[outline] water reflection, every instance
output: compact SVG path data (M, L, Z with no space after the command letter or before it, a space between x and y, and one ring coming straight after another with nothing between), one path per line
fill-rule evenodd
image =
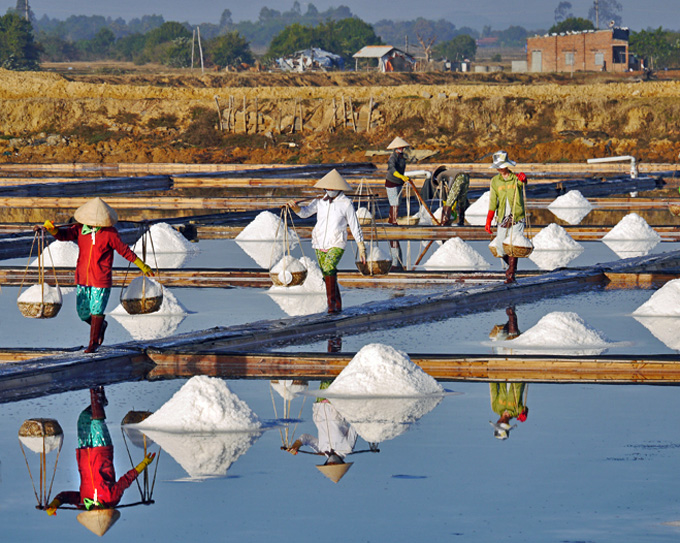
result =
M511 423L514 418L519 422L526 422L529 410L526 404L528 389L527 383L515 383L493 382L488 385L490 385L490 390L491 408L499 417L496 422L489 421L493 428L493 434L495 438L502 440L508 439L512 430L517 427L517 424L512 425Z
M623 259L648 255L656 247L660 241L658 240L633 240L629 241L621 240L607 240L603 239L602 242L614 252L618 256Z
M539 269L550 271L567 266L567 264L579 256L584 251L565 251L545 250L533 249L535 250L527 257L536 264Z
M678 332L680 321L677 317L668 317L662 316L656 317L652 316L632 315L635 319L651 332L651 334L664 344L669 348L675 350L680 350L680 335Z

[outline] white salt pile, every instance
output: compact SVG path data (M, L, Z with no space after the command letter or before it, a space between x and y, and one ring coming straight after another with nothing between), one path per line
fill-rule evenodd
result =
M135 341L140 341L158 339L168 337L173 334L184 320L188 311L167 288L163 288L163 301L159 310L155 313L132 315L127 313L122 304L118 304L109 314L127 330Z
M180 465L189 476L188 481L197 482L205 479L225 477L230 466L247 452L260 436L262 432L239 432L200 434L173 433L144 429L144 434L154 441ZM178 479L183 482L188 479Z
M246 404L231 391L224 380L205 376L195 376L185 383L179 391L159 409L146 419L135 426L141 429L150 429L175 432L194 432L247 431L258 430L261 426L259 419Z
M503 241L503 244L512 246L529 248L534 246L531 240L524 236L513 236Z
M550 251L574 251L580 253L585 249L571 237L564 228L556 224L552 223L540 231L532 240L535 250Z
M333 398L332 403L345 420L351 425L364 440L370 443L381 443L397 437L405 432L417 421L436 407L442 400L443 396L430 396L418 398Z
M426 209L422 206L421 206L418 213L419 220L418 223L420 225L430 225L434 224L432 218ZM441 207L437 207L439 208L432 213L436 219L439 224L442 218L443 208Z
M37 303L62 304L62 295L60 287L50 285L45 283L33 285L20 294L17 300L18 302L27 303Z
M465 212L465 219L469 224L477 226L484 226L486 222L486 218L489 210L490 191L486 191L482 196L473 203ZM492 224L495 224L495 218Z
M357 210L357 218L360 220L364 220L369 221L371 220L373 216L372 214L367 208L363 207L359 207Z
M603 241L629 241L633 240L638 241L660 241L661 237L654 229L650 227L646 221L636 213L631 213L627 215L613 228L603 237Z
M269 290L270 293L290 294L303 294L325 292L325 285L322 273L316 261L308 257L302 256L297 262L296 266L300 266L301 269L291 270L289 271L298 271L307 270L307 275L305 280L302 284L289 287L277 286L272 286Z
M62 433L61 435L47 436L43 437L35 436L19 436L19 439L24 446L35 453L41 454L44 452L47 454L60 448L63 442L64 437Z
M198 251L198 245L190 242L179 232L167 223L156 223L151 226L149 230L134 245L132 249L137 255L142 255L143 245L143 241L145 238L147 251L147 257L153 253L192 253Z
M592 209L592 204L577 190L572 190L556 199L547 207L555 216L569 224L579 224L583 219Z
M75 267L76 265L79 251L77 243L70 241L63 241L55 240L44 249L43 256L43 266L48 267ZM31 268L39 266L39 259L37 258L30 263Z
M484 270L488 269L491 265L481 255L468 244L459 237L454 237L445 242L424 264L425 269L437 269L454 270L463 269L467 270L471 269Z
M164 287L162 289L163 297L163 301L158 311L151 314L133 315L129 315L125 310L121 304L117 305L110 313L112 315L116 315L125 316L135 320L140 319L154 318L160 316L167 315L184 316L188 314L186 307L182 305L171 291Z
M638 240L640 241L607 240L603 239L603 243L621 258L630 258L648 255L658 244L660 240Z
M367 261L376 262L386 260L391 260L391 257L386 253L376 244L371 244L373 245L369 245L369 249L367 252Z
M140 299L144 297L149 298L159 297L163 295L163 289L162 285L153 279L145 276L139 276L131 281L122 294L122 298L126 300Z
M354 357L333 382L327 390L329 394L344 396L389 396L393 397L406 396L416 396L443 393L443 388L430 376L412 362L407 354L388 345L376 344L370 344L363 347Z
M292 380L271 380L270 384L273 390L277 392L284 400L291 400L307 391L308 387L308 383L306 381Z
M301 261L290 255L284 255L270 270L270 274L274 274L278 279L278 281L284 285L290 285L294 279L293 274L307 271Z
M280 260L285 252L284 234L283 223L279 217L270 212L266 211L261 213L238 234L235 239L236 243L262 268L269 268L271 264ZM295 231L289 228L287 235L290 249L294 248L299 241Z
M636 309L632 314L638 316L680 317L680 279L675 279L668 282L651 296L649 300Z
M580 348L584 347L591 348L605 348L611 344L601 333L589 327L578 314L571 312L552 312L541 318L537 324L516 338L505 342L507 346L514 348L520 346L540 350L545 347L564 349Z
M565 251L543 250L537 250L535 248L528 258L537 265L538 269L550 271L566 266L580 255L582 251Z
M669 348L675 350L680 350L680 335L678 329L679 322L677 317L660 317L641 315L633 315L636 320L651 332L654 337L655 337Z
M296 316L307 315L322 312L327 309L327 305L325 285L322 273L316 261L308 257L301 257L300 262L307 268L307 275L305 280L302 284L289 287L274 285L266 292L281 308L288 316Z

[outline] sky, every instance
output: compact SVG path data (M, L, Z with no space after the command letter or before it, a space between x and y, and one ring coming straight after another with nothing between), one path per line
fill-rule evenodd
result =
M420 17L428 19L446 19L458 27L469 26L480 30L486 25L501 31L512 25L518 25L529 29L548 29L554 22L554 12L559 0L439 0L431 0L421 3L409 0L316 0L312 4L320 11L343 5L348 6L355 15L370 23L383 19L400 20L410 20ZM155 14L162 15L166 21L197 23L217 23L224 9L230 9L235 22L246 20L256 21L261 7L267 7L285 12L292 7L294 0L252 0L246 3L234 2L216 2L212 0L192 0L189 10L186 2L175 0L147 0L143 2L136 0L69 0L65 2L56 2L49 0L29 0L29 5L38 18L45 14L52 18L65 19L71 15L101 15L114 18L120 17L127 21L133 18ZM661 26L675 30L680 29L680 22L676 19L680 0L618 0L622 6L623 25L635 30ZM594 0L571 0L573 16L586 18ZM16 5L16 0L0 0L1 13ZM300 1L302 12L306 11L308 2Z

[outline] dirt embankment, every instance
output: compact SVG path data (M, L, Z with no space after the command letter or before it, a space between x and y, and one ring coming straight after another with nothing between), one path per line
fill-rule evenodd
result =
M522 162L573 162L596 156L632 154L648 162L675 162L680 148L680 81L640 81L630 76L569 78L561 76L538 77L501 74L481 77L440 74L208 74L200 77L185 73L108 75L92 74L66 77L53 73L19 73L0 70L0 162L180 162L305 163L367 160L366 149L383 149L395 135L401 135L417 148L436 151L439 161L472 162L501 147Z

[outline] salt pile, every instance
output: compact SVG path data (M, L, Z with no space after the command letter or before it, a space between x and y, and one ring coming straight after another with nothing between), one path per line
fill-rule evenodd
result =
M547 207L555 216L569 224L579 224L583 219L592 209L592 204L577 190L572 190L556 199Z
M657 241L661 240L660 235L652 228L648 224L642 217L635 213L630 213L623 218L618 224L603 237L603 241Z
M179 232L167 223L156 223L151 226L149 230L134 245L132 249L136 254L141 255L143 248L143 240L146 239L147 256L153 253L189 253L198 252L198 246L190 242Z
M473 203L465 212L465 219L469 224L477 226L483 226L485 225L489 207L490 195L490 191L486 191L482 196ZM492 224L495 224L495 218Z
M680 334L678 334L678 327L679 323L677 317L660 317L641 315L634 315L635 319L652 333L653 336L655 337L669 348L675 350L680 350Z
M461 269L468 270L470 269L483 270L489 269L490 265L481 255L468 244L459 237L454 237L445 242L424 264L425 269L434 269L457 270Z
M308 257L303 256L298 260L296 259L295 269L287 268L290 271L302 271L307 270L307 275L305 280L302 284L289 287L277 286L273 286L269 289L269 293L296 294L317 293L321 292L325 293L325 285L322 273L316 261ZM271 269L274 273L283 269L283 264L280 270L276 269L278 265Z
M50 285L45 283L33 285L20 294L17 300L18 302L35 304L39 304L42 302L48 304L62 304L62 295L60 287Z
M154 441L180 465L189 476L189 481L199 481L211 478L225 477L232 464L248 451L260 436L262 432L236 432L203 434L171 433L145 429L144 434Z
M364 220L369 221L373 218L372 214L367 208L363 207L359 207L357 210L357 218L360 220Z
M367 261L375 262L387 260L391 260L391 257L387 254L376 244L370 246L369 250L367 252Z
M409 429L417 421L436 407L442 401L442 396L431 396L420 398L363 398L359 399L345 398L332 398L332 403L345 420L351 425L364 440L370 443L377 443L384 442L399 436Z
M283 223L279 217L270 212L266 211L261 213L238 234L235 239L237 244L262 268L269 268L271 264L280 260L285 253ZM288 229L287 238L291 249L297 246L299 240L293 229Z
M643 304L634 311L632 315L641 316L674 317L680 317L680 279L675 279L668 282L660 289L653 294L648 301Z
M324 311L327 309L327 305L325 285L322 273L316 261L308 257L303 257L299 260L307 270L307 275L305 280L302 284L289 287L274 285L266 292L281 308L288 316L296 316L307 315Z
M418 225L432 225L433 222L432 218L425 208L421 206L418 213L419 220ZM441 223L442 214L444 208L440 207L432 213L436 219L438 223Z
M625 241L615 240L603 240L603 243L621 258L630 258L644 256L648 255L658 244L658 240Z
M531 261L535 263L539 269L550 271L566 266L580 255L582 251L564 251L542 250L535 250L528 257Z
M124 291L122 295L122 299L129 300L140 299L144 297L149 298L155 298L163 295L163 289L162 285L153 279L145 276L139 276L132 280L128 286Z
M176 432L186 432L193 433L206 432L251 431L258 430L261 426L259 419L246 404L231 391L224 380L205 376L195 376L185 383L179 391L159 409L146 419L135 426L143 430L149 429Z
M612 344L599 332L589 327L578 314L571 312L552 312L541 318L537 324L516 338L505 342L506 347L513 349L519 347L539 353L569 352L578 349L574 354L598 354ZM588 351L582 351L585 347Z
M134 340L140 341L164 338L173 334L184 320L189 311L178 301L173 293L166 288L163 288L163 302L157 312L147 314L129 315L122 305L118 304L109 314L127 330Z
M553 223L541 230L532 240L535 250L552 251L575 251L579 253L583 252L584 248L571 237L563 227Z
M363 347L354 357L333 382L327 390L329 394L344 396L388 396L395 397L404 396L408 397L414 396L443 393L443 388L430 376L411 361L407 354L388 345L376 344L370 344Z
M48 267L75 267L76 265L79 251L77 243L70 241L63 241L55 240L44 249L43 254L43 266ZM39 266L39 258L35 258L29 265L33 267Z

